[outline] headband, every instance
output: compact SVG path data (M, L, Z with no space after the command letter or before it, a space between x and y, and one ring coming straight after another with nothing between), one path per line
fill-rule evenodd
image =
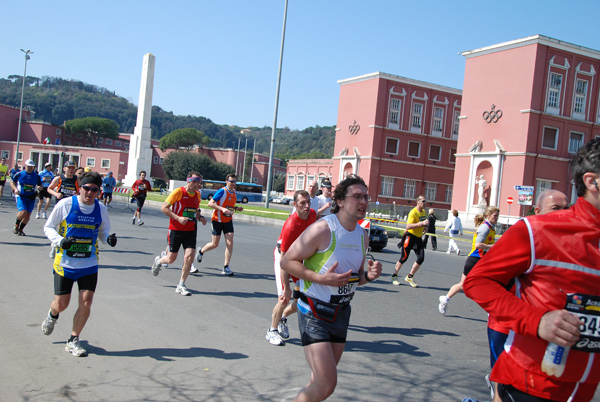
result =
M84 176L80 178L79 182L80 186L82 186L89 183L95 184L99 187L100 187L102 183L100 179L96 176L96 177L90 175L88 176Z

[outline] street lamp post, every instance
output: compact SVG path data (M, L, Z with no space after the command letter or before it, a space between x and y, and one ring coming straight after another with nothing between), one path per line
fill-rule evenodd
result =
M30 58L29 54L34 53L30 50L25 51L24 49L20 49L25 55L25 64L23 78L21 95L20 106L20 111L18 129L16 146L15 159L15 164L19 163L18 162L18 158L20 138L21 127L22 121L23 99L24 95L24 88L26 77L27 62Z

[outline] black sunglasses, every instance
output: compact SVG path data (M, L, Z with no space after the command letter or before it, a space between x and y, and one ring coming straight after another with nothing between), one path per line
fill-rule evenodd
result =
M95 193L99 191L99 187L93 187L85 186L86 185L82 186L83 190L86 190L84 191Z

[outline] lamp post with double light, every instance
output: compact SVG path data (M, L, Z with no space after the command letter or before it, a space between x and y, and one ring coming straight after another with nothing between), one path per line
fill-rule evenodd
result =
M19 49L25 54L25 64L23 78L21 95L20 106L20 111L18 129L16 146L15 159L15 164L18 164L18 159L20 139L21 126L22 122L23 101L24 93L24 89L26 78L27 62L30 58L29 54L34 53L30 50Z

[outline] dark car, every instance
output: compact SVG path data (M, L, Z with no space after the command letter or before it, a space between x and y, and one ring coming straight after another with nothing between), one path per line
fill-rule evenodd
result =
M388 237L387 230L382 227L377 225L371 224L369 235L369 244L372 251L380 251L387 246L388 242Z

